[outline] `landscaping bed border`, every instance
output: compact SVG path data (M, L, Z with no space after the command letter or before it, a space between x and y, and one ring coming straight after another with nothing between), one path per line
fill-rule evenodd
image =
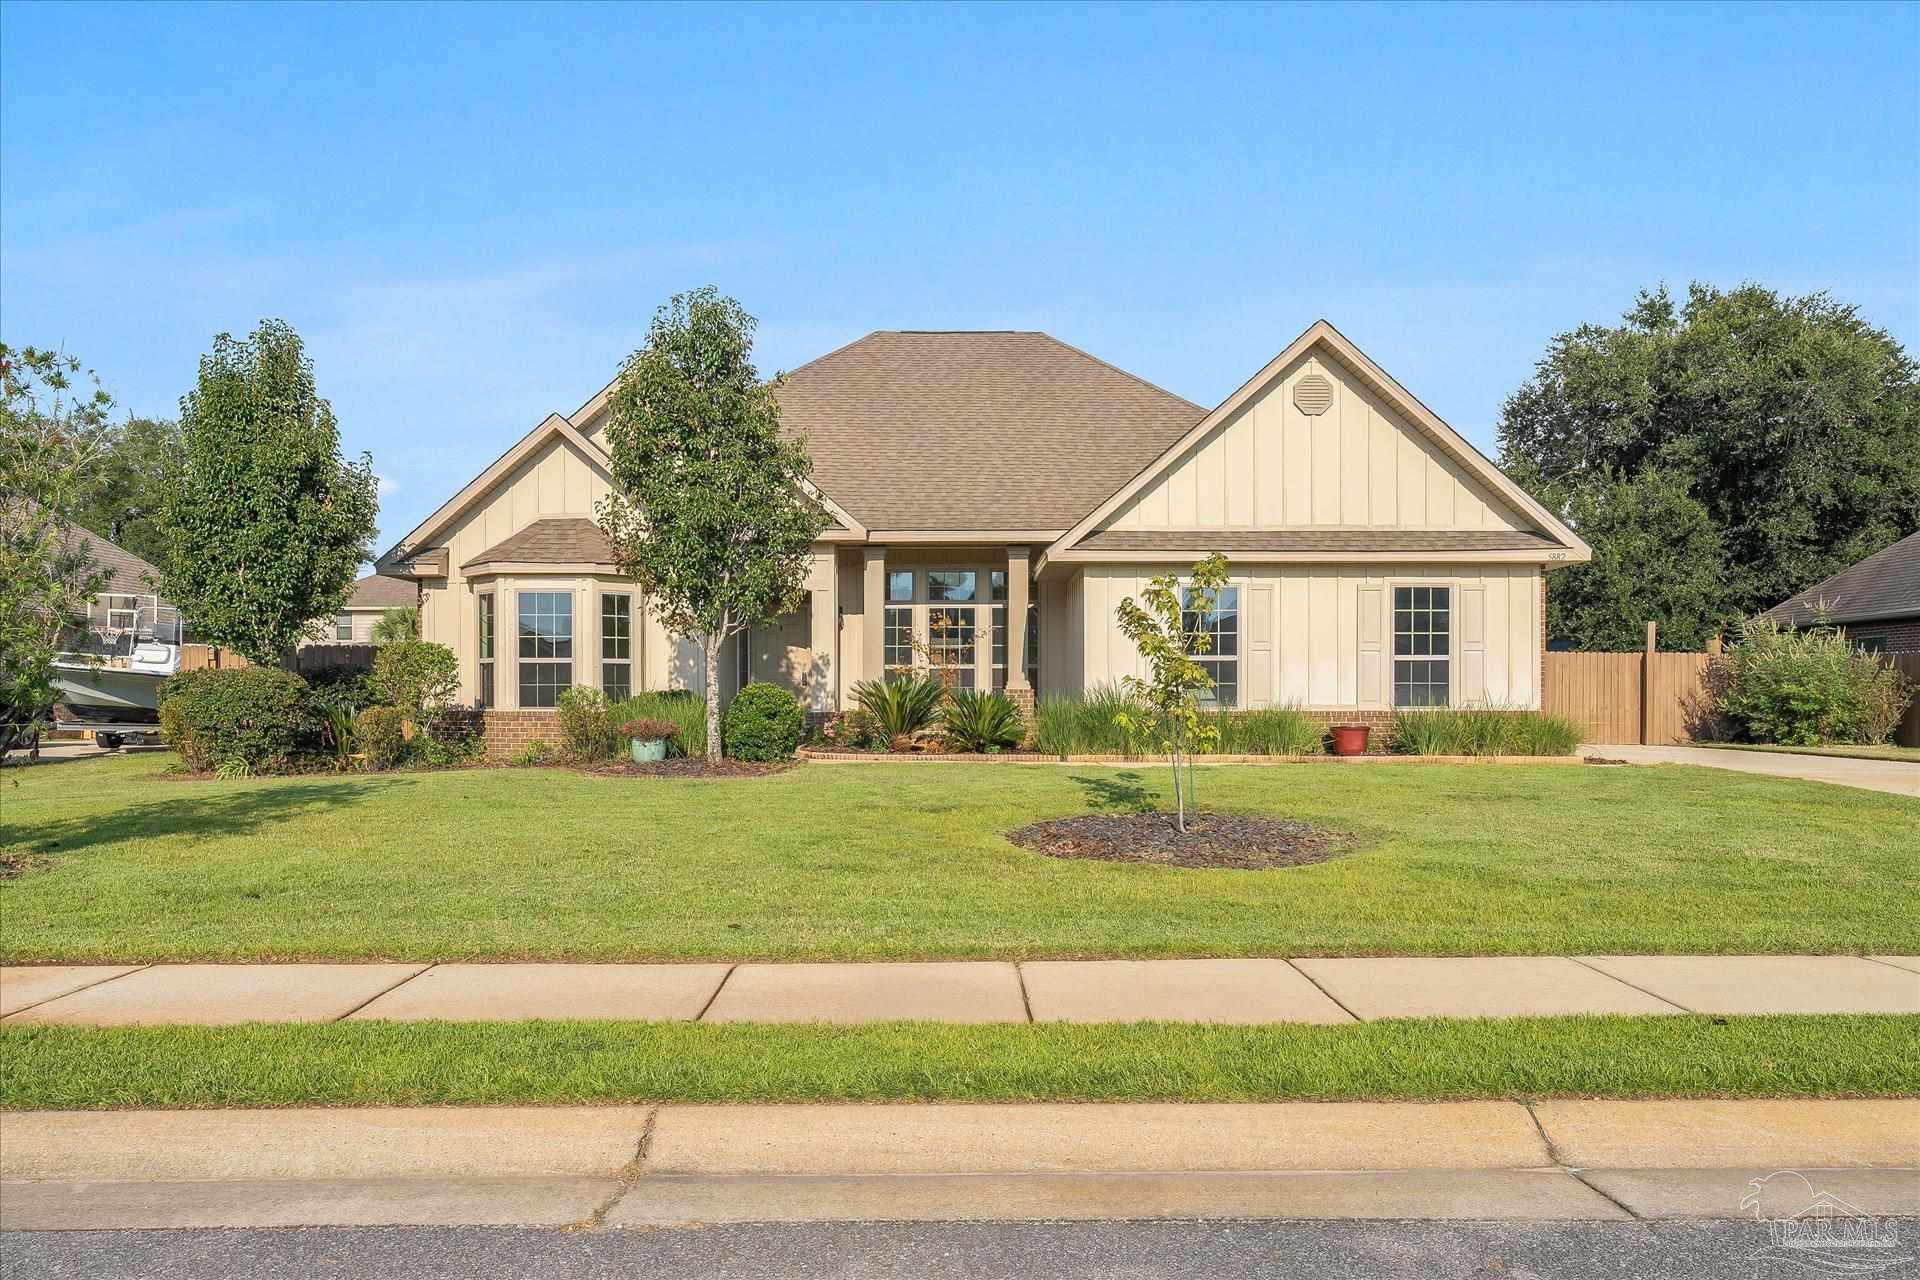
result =
M824 751L803 746L797 753L798 759L825 764L869 764L892 763L1042 765L1118 764L1141 766L1165 765L1164 757L1115 754L1050 754L1030 751L992 754L940 752L880 752ZM1573 765L1588 763L1582 756L1504 756L1371 754L1350 756L1324 755L1256 755L1212 755L1191 757L1193 764L1200 766L1231 765L1382 765L1405 764Z

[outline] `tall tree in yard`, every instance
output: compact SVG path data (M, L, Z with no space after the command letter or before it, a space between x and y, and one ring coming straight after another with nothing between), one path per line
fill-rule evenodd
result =
M645 344L626 361L613 396L607 432L615 487L598 511L621 571L634 578L666 630L697 642L704 657L708 757L722 755L718 675L722 645L751 624L770 622L797 607L803 595L809 548L828 520L805 486L812 465L803 441L782 437L774 383L761 380L752 362L753 318L734 300L709 287L673 297L653 318Z
M1594 562L1552 575L1549 625L1556 637L1634 647L1647 619L1662 623L1663 639L1690 646L1737 618L1755 613L1920 528L1920 369L1892 336L1823 293L1795 299L1749 283L1727 293L1696 283L1680 301L1663 289L1642 294L1618 326L1588 325L1555 337L1530 380L1506 401L1498 434L1505 468L1544 503L1564 516L1595 548ZM1670 559L1680 578L1660 590L1632 580L1662 571ZM1665 548L1651 565L1641 551Z
M300 638L312 618L336 614L350 594L359 566L369 556L377 509L376 482L368 454L353 462L343 458L333 410L317 392L312 368L297 334L283 322L269 320L242 341L221 333L200 366L198 385L181 402L180 445L169 461L158 523L163 536L162 587L198 634L259 664L273 664Z
M107 581L74 523L74 509L111 445L107 416L112 400L75 358L53 350L0 346L0 755L20 741L30 741L44 725L42 714L53 700L52 673L64 630L84 615L90 600ZM83 376L92 386L74 386Z

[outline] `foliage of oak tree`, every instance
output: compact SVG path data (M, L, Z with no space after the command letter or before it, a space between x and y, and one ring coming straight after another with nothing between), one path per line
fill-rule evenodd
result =
M74 524L74 508L110 445L107 418L112 400L77 359L54 350L0 345L0 754L22 741L31 741L45 725L44 713L53 701L52 674L64 632L85 614L89 601L105 585L106 576L94 561L89 540Z
M370 457L344 459L332 406L317 393L313 371L298 335L286 323L269 319L244 340L221 334L201 362L197 387L181 400L180 447L169 459L160 514L163 590L202 639L234 649L256 664L275 664L315 618L336 614L347 600L376 528L377 492Z
M1505 468L1544 504L1566 516L1596 549L1595 563L1554 573L1549 589L1549 626L1555 637L1636 648L1646 620L1659 621L1668 640L1693 644L1702 631L1759 612L1920 527L1920 372L1897 340L1827 294L1790 298L1751 283L1726 292L1695 283L1681 301L1663 289L1642 294L1617 326L1588 324L1554 338L1531 378L1505 402L1498 435ZM1673 554L1645 564L1638 555L1681 531L1690 550L1712 556L1699 514L1717 537L1721 559L1694 563ZM1630 581L1673 569L1685 579L1663 598L1649 584ZM1709 575L1722 581L1723 596L1706 588Z
M163 557L164 542L157 523L164 490L167 461L179 448L179 426L171 421L133 417L109 429L107 451L84 487L74 521L132 554L156 563Z
M1192 776L1183 790L1181 764L1218 739L1218 726L1201 715L1197 694L1213 687L1213 680L1195 657L1211 651L1211 630L1205 625L1227 580L1229 566L1224 554L1214 553L1191 569L1184 598L1179 574L1169 573L1150 580L1138 601L1125 597L1116 608L1116 622L1122 634L1136 646L1147 666L1147 677L1127 675L1121 683L1130 697L1145 708L1147 723L1141 723L1129 710L1116 713L1115 720L1127 733L1146 731L1156 733L1173 766L1176 827L1183 835Z
M612 398L607 433L615 489L599 508L600 524L614 545L617 565L638 584L650 609L668 631L698 643L704 658L708 756L718 757L722 749L719 702L720 659L723 643L752 624L772 622L801 603L810 546L829 521L805 488L811 465L804 441L782 435L774 382L762 381L752 361L753 320L738 303L710 287L674 297L654 315L645 344L625 362Z

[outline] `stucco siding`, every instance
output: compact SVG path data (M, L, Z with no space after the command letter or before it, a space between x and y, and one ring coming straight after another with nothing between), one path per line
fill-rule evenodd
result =
M1539 571L1535 566L1272 565L1235 568L1230 581L1239 588L1242 706L1291 705L1326 709L1380 709L1390 705L1392 589L1395 585L1444 585L1452 587L1452 702L1533 709L1539 705ZM1123 598L1136 597L1164 566L1091 565L1076 574L1067 596L1072 615L1066 625L1070 665L1077 657L1079 689L1145 672L1137 650L1113 626L1114 610Z
M1457 529L1529 529L1533 525L1494 496L1421 431L1389 407L1336 362L1311 353L1301 358L1171 465L1164 476L1143 488L1099 527L1113 529L1275 528L1310 527ZM1326 378L1334 389L1326 412L1310 417L1295 404L1294 389L1310 373Z

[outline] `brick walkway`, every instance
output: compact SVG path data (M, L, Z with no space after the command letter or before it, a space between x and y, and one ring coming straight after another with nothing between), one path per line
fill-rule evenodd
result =
M1920 1013L1920 957L1788 956L1232 959L841 964L363 964L39 966L0 968L0 1013L8 1024L130 1025L271 1022L582 1019L852 1023L910 1019L960 1023L1094 1022L1333 1023L1415 1016L1496 1017L1583 1013L1622 1014Z

